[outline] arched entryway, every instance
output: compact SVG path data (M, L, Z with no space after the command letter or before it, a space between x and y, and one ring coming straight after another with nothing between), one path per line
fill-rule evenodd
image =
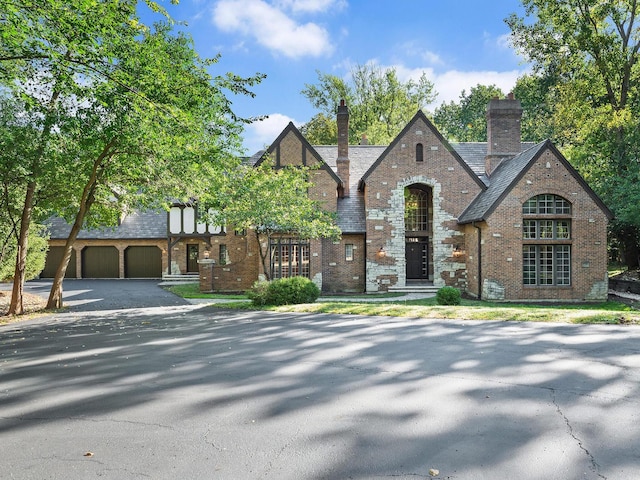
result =
M406 268L406 283L416 283L432 281L433 277L432 247L433 227L433 193L431 188L425 185L416 184L405 187L405 246Z

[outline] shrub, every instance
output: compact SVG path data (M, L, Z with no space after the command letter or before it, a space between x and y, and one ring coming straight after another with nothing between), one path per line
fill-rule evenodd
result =
M247 297L251 300L254 305L261 306L266 304L267 299L267 295L270 282L262 280L258 280L253 284L251 289L246 292Z
M436 300L439 305L460 305L461 301L461 294L459 290L453 287L446 286L439 289L436 294Z
M247 292L247 296L251 299L254 305L278 305L308 303L314 302L320 296L320 290L312 281L304 277L292 277L274 280L270 282L260 281L256 282L251 289Z
M43 226L32 224L29 230L29 242L28 246L25 273L25 280L30 280L38 277L44 268L48 249L48 235ZM14 236L6 237L2 237L7 239L4 244L0 246L0 282L5 281L12 281L14 276L17 250L17 242ZM3 229L4 225L0 225L0 233L6 233Z

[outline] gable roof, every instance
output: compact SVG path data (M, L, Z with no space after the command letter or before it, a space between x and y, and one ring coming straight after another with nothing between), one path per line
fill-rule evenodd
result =
M361 178L368 169L380 156L386 148L385 146L371 145L349 145L350 175L349 189L351 193L349 197L338 197L337 202L337 224L343 233L366 233L366 217L363 193L358 191L358 184ZM316 150L331 168L337 170L337 164L338 148L336 144L329 146L315 146Z
M586 182L552 143L550 140L545 140L524 151L513 158L502 162L490 177L488 187L478 195L459 217L458 223L463 224L486 220L545 150L550 149L574 178L602 210L609 219L613 218L612 213L589 186Z
M248 160L254 163L252 164L257 167L277 151L278 146L289 133L293 133L301 143L303 147L303 165L306 165L304 149L308 150L320 163L323 170L327 171L336 182L338 186L343 186L344 182L337 174L334 169L329 166L325 160L315 149L295 126L291 121L269 147L269 149L259 152ZM276 157L276 168L280 166L278 164L278 159Z
M483 190L487 188L485 184L466 162L462 158L452 146L442 135L421 110L420 110L396 137L380 156L363 175L359 183L359 188L362 189L367 179L377 167L399 142L402 137L409 131L418 120L422 120L431 131L452 155L460 165L478 185Z
M80 229L77 239L165 239L167 236L167 212L163 210L155 211L134 211L128 214L118 226L111 227L87 228ZM51 239L64 239L68 238L72 226L60 217L55 216L49 218L45 223Z

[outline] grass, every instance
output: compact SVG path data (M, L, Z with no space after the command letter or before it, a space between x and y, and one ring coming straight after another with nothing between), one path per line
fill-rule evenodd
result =
M224 308L264 310L283 312L347 314L370 316L387 316L421 318L473 320L554 322L563 322L581 324L595 323L604 324L640 324L640 311L620 302L606 302L594 304L555 304L549 305L496 303L463 299L460 306L445 306L437 305L435 298L416 300L402 300L401 294L360 295L348 296L352 298L372 299L388 297L389 301L366 302L341 301L342 296L326 297L322 300L312 304L292 305L273 307L257 307L247 303L246 295L210 294L200 293L198 284L187 284L168 287L170 291L186 298L231 299L239 302L224 303Z
M165 289L183 298L200 299L220 299L243 300L247 299L246 295L242 294L207 293L200 292L198 283L187 283L175 285L165 287Z

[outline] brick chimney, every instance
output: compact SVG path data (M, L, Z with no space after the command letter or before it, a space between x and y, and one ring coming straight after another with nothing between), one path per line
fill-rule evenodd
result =
M513 93L509 93L506 99L493 98L489 103L486 114L487 122L487 154L485 158L485 171L488 176L496 169L501 162L507 159L512 158L522 152L521 141L521 119L523 110L519 100L515 99Z
M344 100L340 100L340 104L337 111L337 140L338 146L337 169L338 176L343 180L344 186L342 194L343 197L349 197L349 185L350 177L349 173L350 167L349 154L348 150L349 146L349 111Z

